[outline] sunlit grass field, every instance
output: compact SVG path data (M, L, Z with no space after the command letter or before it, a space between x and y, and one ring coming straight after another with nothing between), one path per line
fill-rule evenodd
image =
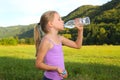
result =
M120 46L84 46L80 49L74 49L66 47L63 47L64 55L65 62L66 68L68 71L69 77L66 79L64 80L120 80ZM34 45L20 45L16 46L0 46L0 80L42 80L43 73L44 72L40 70L35 68L35 50Z

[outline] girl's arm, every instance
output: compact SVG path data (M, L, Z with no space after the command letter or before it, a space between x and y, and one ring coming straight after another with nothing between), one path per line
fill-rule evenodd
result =
M79 23L79 19L75 19L75 25L78 30L78 36L76 41L73 41L68 39L64 37L61 37L62 43L67 46L70 47L79 49L82 45L83 33L83 25Z
M36 67L43 70L56 70L58 68L54 66L49 66L45 64L44 63L44 58L46 54L50 47L50 44L48 40L47 39L43 39L41 42L41 44L40 44L37 56L36 61Z
M58 72L58 73L62 73L64 71L62 69L56 66L51 66L44 63L44 59L47 52L50 48L51 46L50 42L46 39L44 39L40 42L42 43L40 44L37 56L35 65L38 69L45 70L54 70Z

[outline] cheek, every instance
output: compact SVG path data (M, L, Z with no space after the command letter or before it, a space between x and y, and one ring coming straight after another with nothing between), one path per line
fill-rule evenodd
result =
M64 30L64 26L62 25L60 26L59 27L60 30Z

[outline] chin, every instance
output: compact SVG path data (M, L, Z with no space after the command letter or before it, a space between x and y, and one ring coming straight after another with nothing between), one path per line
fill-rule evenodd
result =
M61 30L64 30L64 27L62 27Z
M64 30L64 29L65 28L61 29Z
M64 28L62 28L58 31L60 31L64 30Z

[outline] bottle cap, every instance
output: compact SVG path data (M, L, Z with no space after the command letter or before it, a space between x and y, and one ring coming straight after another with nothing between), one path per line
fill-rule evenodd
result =
M62 75L68 74L67 73L65 69L62 73Z

